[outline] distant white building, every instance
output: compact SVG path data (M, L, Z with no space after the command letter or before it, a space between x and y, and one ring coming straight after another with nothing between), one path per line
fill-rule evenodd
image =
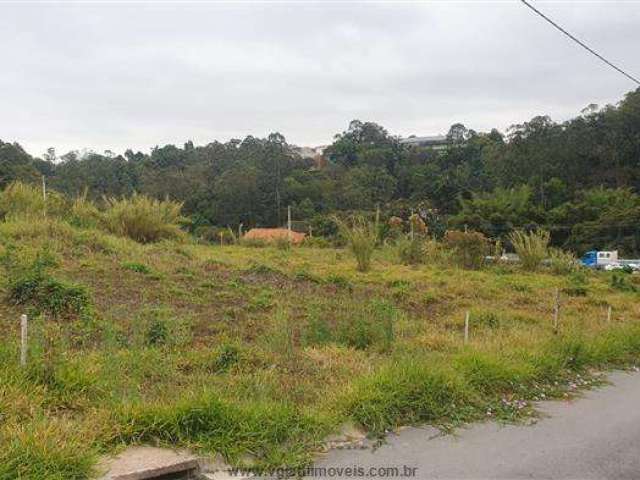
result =
M305 146L301 147L294 146L293 149L295 151L303 158L307 158L314 159L322 155L327 146L325 145L321 145L323 146L309 147Z
M426 147L430 147L436 149L441 149L446 147L449 142L446 136L442 135L422 136L417 136L413 135L407 138L400 139L399 143L407 146Z

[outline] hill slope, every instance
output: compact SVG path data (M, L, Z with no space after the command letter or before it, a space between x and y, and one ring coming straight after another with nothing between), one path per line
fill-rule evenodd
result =
M113 450L123 443L161 442L221 453L234 463L302 466L324 438L345 422L356 422L374 435L400 424L422 422L446 426L491 416L511 421L532 414L529 399L565 394L577 377L589 379L589 368L633 363L640 352L640 312L634 277L588 272L571 276L521 272L517 268L501 265L474 272L443 266L400 266L389 248L377 249L372 272L358 273L348 252L338 249L220 247L170 241L144 245L95 230L79 229L57 220L17 221L0 223L0 250L5 266L0 317L4 334L0 342L0 478L86 478L98 453ZM29 311L31 318L28 368L19 368L19 314ZM551 320L555 289L563 289L559 333L554 335ZM470 342L463 346L464 312L470 311ZM613 322L606 323L606 306L613 305Z

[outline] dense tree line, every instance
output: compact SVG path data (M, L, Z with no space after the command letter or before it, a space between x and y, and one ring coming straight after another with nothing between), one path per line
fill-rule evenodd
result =
M33 158L17 144L0 142L0 189L13 180L37 182L44 174L50 187L72 196L85 192L97 199L107 196L128 196L134 192L181 201L195 231L214 226L271 226L284 224L287 206L292 205L295 219L311 223L319 234L332 231L326 216L334 212L373 211L379 207L383 216L395 215L407 218L411 211L421 214L434 234L442 234L446 228L467 228L481 231L492 238L504 238L515 227L532 228L543 225L551 231L553 242L580 251L590 248L618 247L628 254L640 251L640 89L626 95L618 105L601 108L591 105L575 118L559 124L544 115L512 127L504 135L495 129L488 133L476 132L456 123L449 131L446 149L407 146L378 124L353 120L325 151L322 159L302 158L278 132L263 139L253 137L198 146L189 141L181 147L170 145L154 148L149 155L128 150L123 155L69 152L58 159L52 149L42 158Z

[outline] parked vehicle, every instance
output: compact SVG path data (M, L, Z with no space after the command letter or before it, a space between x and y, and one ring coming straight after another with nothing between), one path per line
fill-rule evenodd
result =
M635 270L640 270L640 259L619 259L617 250L611 251L599 251L593 250L585 253L581 259L582 264L588 267L597 269L612 270L623 269L626 267Z

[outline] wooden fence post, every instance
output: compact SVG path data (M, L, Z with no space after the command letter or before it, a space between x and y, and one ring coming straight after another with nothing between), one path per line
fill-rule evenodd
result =
M612 316L612 307L613 306L609 305L607 311L607 315L606 319L608 324L611 322Z
M28 318L26 314L22 314L21 317L21 340L20 363L22 367L26 366L27 360L28 333Z

